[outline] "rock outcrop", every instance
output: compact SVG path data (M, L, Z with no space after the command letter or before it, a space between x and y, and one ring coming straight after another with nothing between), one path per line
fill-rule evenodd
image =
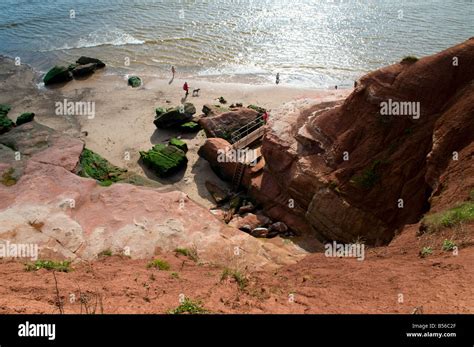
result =
M454 166L466 168L473 167L474 113L474 38L438 54L415 61L398 63L370 73L360 79L357 87L346 100L321 102L302 100L273 111L262 144L263 163L244 175L243 183L254 198L265 207L265 213L272 218L284 222L290 229L315 235L320 241L338 240L344 242L363 240L369 244L387 244L403 225L417 223L436 201L452 202L467 199L474 185L473 176L449 180L447 170ZM222 176L230 180L235 169L232 163L217 163L216 152L228 146L223 140L209 139L200 152ZM216 129L223 129L225 115L201 119L201 123L211 136L219 136ZM391 114L384 113L390 107ZM443 196L449 191L449 199ZM456 182L453 188L448 185Z
M33 121L17 127L0 137L0 176L9 176L8 181L0 183L0 239L18 243L37 243L40 248L40 259L94 259L102 252L124 253L134 258L148 258L153 256L157 250L172 251L177 248L196 247L200 259L205 262L210 261L223 264L247 264L254 268L274 267L280 264L293 262L298 258L271 244L264 244L248 235L221 223L208 211L195 203L181 192L116 183L108 187L101 187L95 180L77 176L74 172L78 165L85 145L81 140L59 133Z
M209 138L216 137L222 138L230 141L232 132L242 127L255 120L259 117L259 113L252 109L246 108L242 108L235 111L226 112L213 116L202 117L199 121L199 123Z

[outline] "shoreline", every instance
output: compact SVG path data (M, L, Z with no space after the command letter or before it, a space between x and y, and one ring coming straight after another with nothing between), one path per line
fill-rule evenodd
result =
M199 157L197 152L206 139L203 131L193 134L183 134L173 130L158 130L153 123L156 108L161 106L168 107L180 105L184 94L182 86L186 80L191 88L201 88L200 97L192 97L191 92L186 101L194 104L197 110L196 115L200 114L204 104L219 104L217 98L223 96L228 102L224 107L234 103L241 102L245 105L254 104L270 109L270 113L287 103L305 99L320 102L345 98L353 89L342 89L334 90L289 87L282 85L256 85L239 83L214 82L180 78L179 73L174 81L156 78L144 77L142 86L135 88L129 87L125 76L110 74L108 67L83 80L73 80L63 85L37 88L37 82L43 77L34 68L25 64L17 68L11 59L3 56L0 60L0 73L10 73L1 89L2 93L0 103L12 104L10 116L14 117L28 111L36 113L36 121L52 128L80 138L84 141L87 148L99 154L113 164L149 178L166 186L183 192L196 202L208 208L215 206L205 186L206 179L223 188L228 188L228 184L217 177L206 161ZM160 178L149 172L140 162L139 151L148 150L156 143L165 143L174 136L180 136L188 145L188 164L185 170L165 179ZM55 116L55 103L64 101L87 101L94 102L96 115L92 120L85 116ZM14 80L15 89L8 88L10 79Z
M271 75L272 79L264 77L265 73L240 73L236 74L221 72L223 73L211 73L207 74L193 73L185 72L181 74L178 66L177 73L184 79L202 81L202 82L257 86L277 86L275 82L275 76ZM171 72L164 73L164 70L144 64L136 66L139 68L135 69L128 67L119 67L107 65L104 74L106 76L120 76L125 78L126 76L137 75L152 79L167 80L170 76ZM335 86L328 86L328 87L313 85L313 82L307 83L300 81L294 81L289 83L285 83L284 76L290 76L280 71L280 75L283 77L279 86L282 87L294 89L319 90L333 90ZM42 82L42 77L47 73L49 69L43 70L35 66L31 63L22 63L20 65L25 66L33 71L37 78L37 85L39 89L45 88ZM341 84L337 84L338 89L344 90L353 89L352 85L345 83L341 80ZM73 60L66 62L57 61L51 64L50 69L55 65L67 65L74 62ZM0 59L15 61L15 57L3 54L0 54ZM306 79L310 80L315 75L304 75ZM154 69L159 73L152 73ZM364 74L370 72L366 71ZM212 69L211 67L206 69Z

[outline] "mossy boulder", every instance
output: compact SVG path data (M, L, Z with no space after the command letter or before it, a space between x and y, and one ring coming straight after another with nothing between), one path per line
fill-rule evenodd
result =
M9 119L7 115L11 108L9 105L1 104L0 105L0 134L6 133L7 132L13 128L15 124L14 123L11 119Z
M176 138L172 138L169 142L170 147L171 146L174 146L180 149L184 152L186 153L188 150L187 143L182 140Z
M140 156L144 164L156 173L159 177L166 177L171 175L177 172L186 166L187 162L187 159L184 151L174 146L167 146L163 144L158 144L148 151L140 151Z
M156 114L155 118L154 123L157 128L168 128L177 127L192 120L193 116L196 112L195 106L191 103L183 103L185 104L175 107L164 110L162 107L156 109Z
M34 117L35 117L35 113L29 112L25 113L24 113L19 116L16 121L16 125L19 126L26 123L33 121Z
M54 67L48 71L48 73L44 76L43 81L45 85L51 85L51 84L67 82L73 79L72 74L67 67L61 66L56 66Z
M75 62L80 65L95 64L97 68L102 68L106 66L106 64L100 60L99 59L88 57L82 56Z
M128 85L132 86L134 88L139 87L142 83L141 79L137 76L131 76L128 80Z
M80 157L80 168L77 172L79 176L84 177L92 178L98 181L100 185L104 186L108 186L123 179L123 175L128 171L117 167L111 164L106 160L99 155L95 153L88 149L84 149Z
M12 108L8 105L2 104L0 104L0 116L6 116L11 109Z
M181 125L180 125L179 129L183 131L184 132L196 132L200 130L201 128L201 127L197 122L191 121L192 122L187 122Z

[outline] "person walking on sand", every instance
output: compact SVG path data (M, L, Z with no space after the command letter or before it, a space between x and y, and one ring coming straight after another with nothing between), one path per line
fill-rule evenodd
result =
M172 66L171 69L172 75L173 80L175 76L175 73L176 71L174 66Z
M276 84L278 85L280 82L280 75L278 72L276 75Z
M185 91L185 96L187 97L189 93L189 87L186 81L183 86L183 90Z

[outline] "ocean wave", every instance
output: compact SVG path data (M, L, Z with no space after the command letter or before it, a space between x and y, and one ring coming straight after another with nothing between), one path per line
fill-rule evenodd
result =
M82 37L73 44L65 44L61 46L54 46L40 52L45 52L61 50L66 50L97 47L104 46L113 46L136 45L141 45L147 43L144 41L136 38L130 34L116 29L115 30L105 31L96 31L92 32L85 37Z

